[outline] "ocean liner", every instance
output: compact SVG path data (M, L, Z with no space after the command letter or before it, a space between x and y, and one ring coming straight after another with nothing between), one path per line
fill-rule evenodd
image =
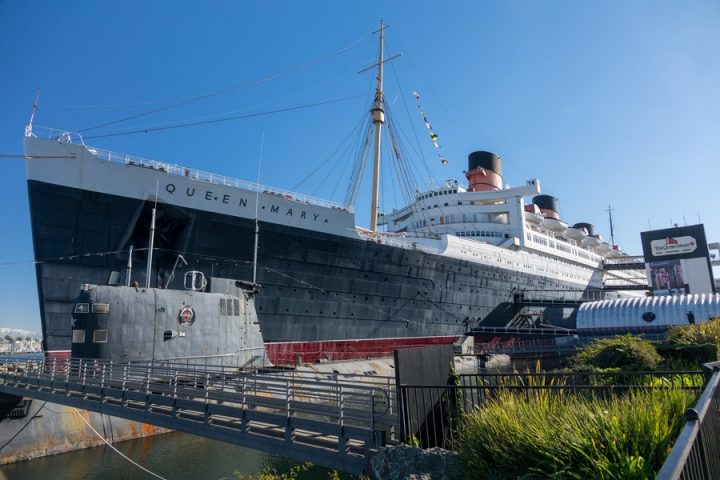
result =
M203 271L207 276L252 281L260 287L254 302L269 358L276 364L364 357L385 354L397 347L447 343L487 320L498 307L526 294L548 299L581 299L603 288L602 258L621 253L600 239L588 223L568 225L561 220L557 200L541 193L539 180L530 178L523 187L504 187L500 157L482 150L469 154L466 187L455 180L426 191L416 191L403 209L380 214L377 204L377 167L370 229L358 228L352 205L329 202L299 194L175 165L116 153L86 145L80 135L37 127L30 119L24 142L32 230L45 350L50 357L68 357L72 343L71 310L82 284L145 284L150 287L181 289L183 270ZM380 131L385 119L382 85L382 29L375 104L370 113L376 136L375 166L379 160ZM545 316L561 321L566 312L560 309Z

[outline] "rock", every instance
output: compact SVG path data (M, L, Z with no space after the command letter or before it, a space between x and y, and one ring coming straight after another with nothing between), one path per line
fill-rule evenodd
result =
M426 450L402 444L402 445L385 447L370 460L370 470L371 478L378 480L448 480L453 478L452 473L455 463L456 453L439 448L434 448Z

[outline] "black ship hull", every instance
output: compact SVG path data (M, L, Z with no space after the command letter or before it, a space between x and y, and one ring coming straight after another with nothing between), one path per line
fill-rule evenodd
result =
M564 298L578 295L578 284L547 277L525 274L518 271L429 253L419 249L403 248L268 222L259 222L257 280L261 287L255 303L264 338L268 345L287 344L298 348L274 347L288 359L297 352L305 352L306 360L320 358L335 343L371 356L372 345L385 350L393 346L449 342L479 323L498 305L511 300L517 291L542 289ZM46 351L66 352L71 348L70 311L82 283L105 284L114 271L124 279L130 246L134 247L132 279L144 284L152 202L29 180L28 186L42 321ZM163 203L158 203L152 285L181 288L181 274L169 279L179 253L188 261L187 269L204 271L206 275L251 280L254 248L254 220Z

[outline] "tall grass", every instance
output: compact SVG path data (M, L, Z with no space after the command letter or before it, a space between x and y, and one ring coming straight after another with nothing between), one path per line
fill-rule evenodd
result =
M684 410L695 401L696 393L674 389L650 390L633 390L609 399L585 396L540 389L519 394L508 390L502 390L481 408L466 416L459 438L457 449L463 478L502 479L506 478L603 479L641 479L652 478L662 465L683 423Z
M685 345L712 343L720 348L720 317L716 317L706 322L678 326L671 329L668 333L668 341L671 343Z

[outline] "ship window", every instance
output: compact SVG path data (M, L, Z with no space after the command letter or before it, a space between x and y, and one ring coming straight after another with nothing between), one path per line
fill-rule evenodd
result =
M84 343L85 339L85 331L83 330L74 329L73 331L72 329L72 343Z
M239 299L233 299L234 312L233 313L234 316L239 316L240 314L240 304Z
M219 302L220 315L227 315L226 301L225 298L221 298L220 297Z
M107 342L108 334L108 330L106 329L102 329L100 330L94 330L93 333L93 343L105 343Z
M103 314L107 314L109 311L109 304L107 303L93 303L92 306L92 312L94 313Z
M89 304L87 303L77 303L74 309L74 313L88 313L89 311Z

